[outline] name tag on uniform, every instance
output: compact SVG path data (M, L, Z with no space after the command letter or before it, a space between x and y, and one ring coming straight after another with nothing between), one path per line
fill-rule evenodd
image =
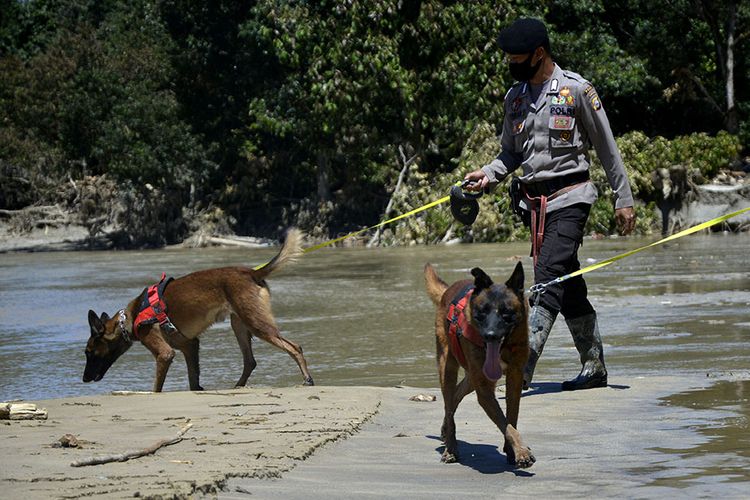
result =
M549 129L558 130L573 130L575 122L575 117L567 116L554 115L550 116L549 123Z
M575 116L575 106L551 105L550 108L550 114L560 116Z
M520 120L514 121L513 124L512 131L513 135L517 135L521 133L524 129L524 122L525 124L524 118Z

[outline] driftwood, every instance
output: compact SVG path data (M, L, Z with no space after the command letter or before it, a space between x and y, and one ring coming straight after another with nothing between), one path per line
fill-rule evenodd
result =
M121 390L111 391L111 395L116 396L144 395L153 394L155 393L151 391L135 391Z
M27 403L0 403L0 419L11 420L46 420L48 415L47 410L42 408L38 408L35 404Z
M118 455L114 455L99 457L91 457L87 459L76 461L71 463L71 467L77 467L93 465L97 465L114 462L123 462L131 459L138 458L155 453L159 449L166 446L178 443L182 440L182 436L192 427L192 423L187 423L173 438L162 440L142 450L135 450L126 452Z
M228 245L251 248L261 248L268 247L268 245L264 243L259 243L237 239L229 237L220 237L212 236L207 238L207 241L213 244L220 245Z

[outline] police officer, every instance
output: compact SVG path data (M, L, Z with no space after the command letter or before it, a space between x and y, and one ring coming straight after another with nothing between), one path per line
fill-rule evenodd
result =
M501 142L502 150L495 160L480 169L467 174L468 189L477 191L493 187L521 166L518 186L521 213L526 223L531 225L535 283L546 283L581 268L577 255L591 206L597 198L597 190L589 178L589 147L593 146L603 166L614 193L615 219L621 234L629 234L635 226L633 199L626 172L601 101L594 87L578 74L562 69L553 61L546 26L538 19L519 19L500 33L498 43L506 55L511 75L518 81L506 94ZM530 357L524 372L524 388L528 388L537 362L558 313L562 314L571 333L583 366L577 378L562 383L563 391L607 386L607 375L596 314L588 299L585 280L579 276L547 288L532 311L530 329Z

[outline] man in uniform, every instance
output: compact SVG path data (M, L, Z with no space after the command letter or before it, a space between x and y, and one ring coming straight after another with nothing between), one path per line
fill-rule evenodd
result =
M531 226L535 284L546 283L581 268L577 254L591 206L597 198L597 190L589 178L589 146L593 145L613 190L616 222L622 235L630 233L635 225L633 199L626 172L601 101L592 85L578 74L562 69L553 61L546 26L537 19L520 19L500 32L498 43L506 54L511 75L518 81L506 94L504 105L505 114L501 139L502 151L491 163L466 175L469 190L479 191L496 185L521 166L519 203L524 221ZM607 375L596 314L588 299L585 281L578 276L546 288L532 311L530 329L530 356L524 374L524 387L528 388L537 362L558 313L563 313L583 365L577 378L562 383L563 391L607 386Z

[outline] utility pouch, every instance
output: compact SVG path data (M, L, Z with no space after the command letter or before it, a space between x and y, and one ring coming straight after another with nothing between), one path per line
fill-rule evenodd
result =
M521 180L517 177L512 177L511 181L509 184L509 195L511 204L511 208L514 214L518 216L523 219L524 215L523 212L526 212L520 207L520 203L522 196Z
M530 227L531 222L530 217L530 212L520 207L520 202L524 195L521 180L517 177L513 177L508 187L511 209L516 216L518 216L526 227Z

